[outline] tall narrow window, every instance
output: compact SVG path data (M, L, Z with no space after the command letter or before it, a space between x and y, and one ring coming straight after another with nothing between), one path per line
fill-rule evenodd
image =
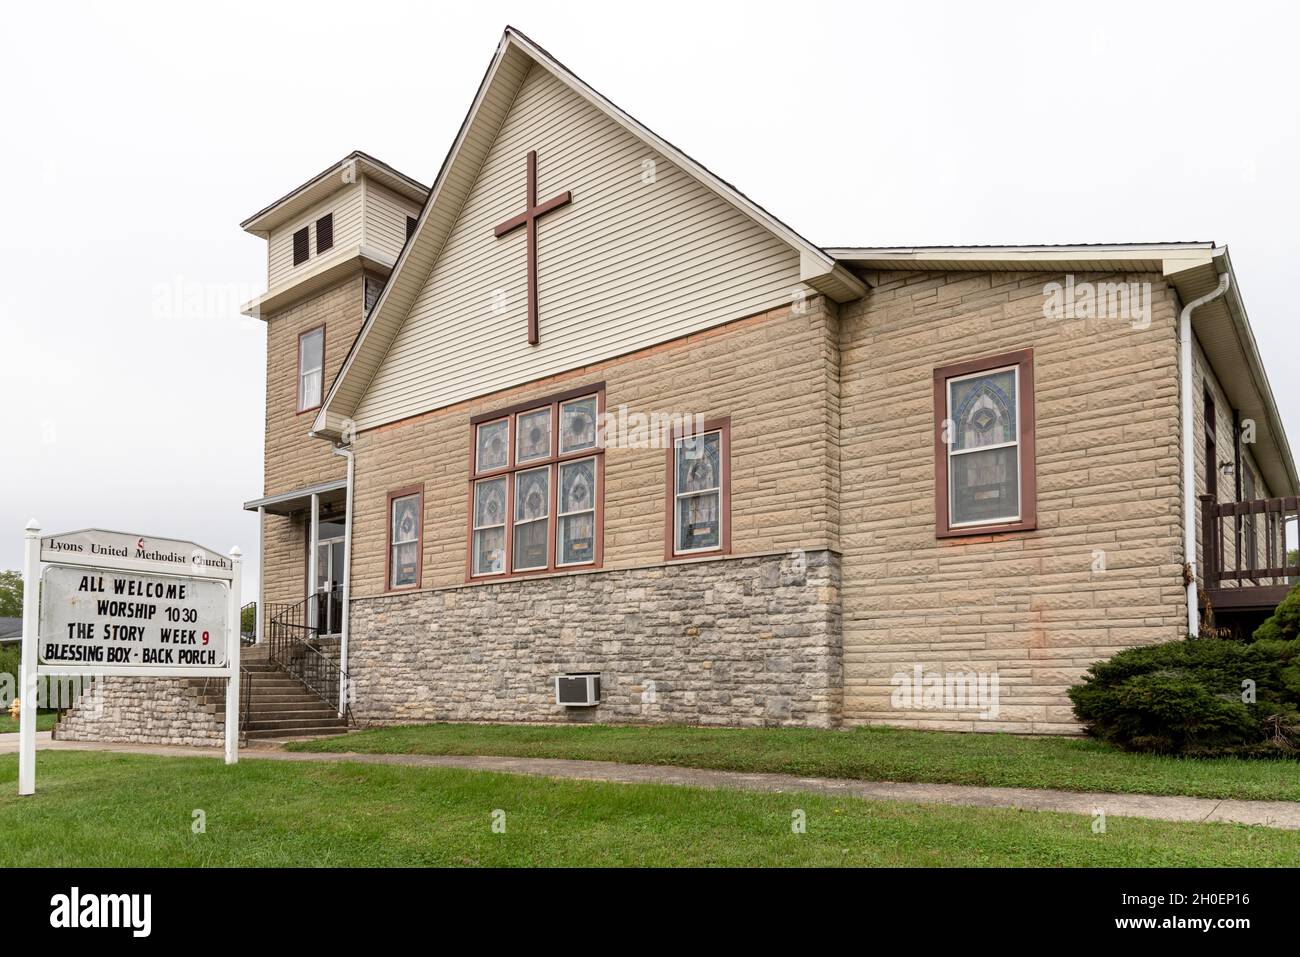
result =
M384 285L384 281L378 278L366 275L364 283L364 292L363 311L368 314L382 291Z
M537 573L578 566L599 566L601 559L603 449L599 447L598 424L603 404L602 383L471 419L471 478L469 538L467 560L469 578Z
M1249 513L1244 518L1245 537L1244 544L1244 561L1240 563L1240 567L1249 569L1253 571L1257 568L1258 544L1258 528L1259 516L1255 513ZM1244 499L1249 502L1256 497L1256 485L1251 468L1243 463L1242 473L1243 481Z
M513 571L523 571L545 569L548 564L548 540L550 507L550 466L518 472L514 476L515 499L513 557Z
M594 555L596 494L595 487L597 463L595 457L562 463L559 470L557 549L556 564L561 566L591 563Z
M676 434L668 454L668 471L666 487L667 512L666 557L730 552L730 462L730 431L728 418L704 422L702 430Z
M333 244L333 216L330 212L316 221L316 250L318 254L322 253L332 248Z
M474 483L472 551L472 575L477 576L502 574L505 570L506 541L505 534L508 522L507 499L507 477Z
M294 233L292 241L293 249L293 264L296 266L306 262L309 257L309 231L308 227L304 227Z
M300 334L298 348L298 400L297 411L302 412L319 407L322 399L324 339L326 327L322 326Z
M1026 350L936 369L933 377L936 420L936 500L937 534L941 537L1002 531L1030 530L1036 527L1036 505L1032 350Z
M1203 401L1204 434L1205 442L1205 494L1209 495L1217 501L1218 490L1217 435L1217 416L1215 403L1208 388L1204 390Z
M420 485L390 493L388 497L389 515L387 586L389 590L420 587L422 577L422 506L423 490Z

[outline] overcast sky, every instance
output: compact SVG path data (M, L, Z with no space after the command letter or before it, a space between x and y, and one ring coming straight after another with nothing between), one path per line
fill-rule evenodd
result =
M0 568L20 568L22 528L33 515L51 532L91 526L188 539L225 551L237 542L250 560L244 598L256 596L257 522L239 506L262 493L264 329L237 310L265 288L264 242L239 230L240 221L353 149L363 149L428 184L437 172L507 22L524 31L602 93L816 242L825 245L1107 242L1209 240L1228 245L1292 443L1300 440L1300 351L1285 257L1300 210L1300 59L1293 53L1298 15L1285 4L1115 3L713 3L422 3L259 0L215 3L15 4L6 9L0 53L0 134L9 171L0 235L0 394L11 437L0 457Z

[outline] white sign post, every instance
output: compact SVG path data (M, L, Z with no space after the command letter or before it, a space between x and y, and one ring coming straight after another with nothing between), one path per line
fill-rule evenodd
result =
M35 792L35 749L37 684L36 657L39 602L40 530L39 525L34 518L27 524L25 533L23 627L19 690L20 702L19 795L29 795Z
M41 675L86 676L226 677L225 761L233 765L238 759L241 552L236 546L227 558L193 543L99 530L86 530L43 538L35 519L26 527L20 723L19 795L34 794L37 685Z
M227 686L225 717L225 764L232 765L238 762L238 742L240 687L240 607L242 568L242 554L238 546L233 546L230 553L232 578L228 590L228 604L227 619L228 627L226 660L229 674Z

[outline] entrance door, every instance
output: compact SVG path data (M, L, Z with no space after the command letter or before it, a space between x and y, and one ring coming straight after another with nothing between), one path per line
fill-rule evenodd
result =
M316 622L320 636L337 635L341 632L344 555L343 525L321 522L317 547L317 573L314 591L316 599Z

